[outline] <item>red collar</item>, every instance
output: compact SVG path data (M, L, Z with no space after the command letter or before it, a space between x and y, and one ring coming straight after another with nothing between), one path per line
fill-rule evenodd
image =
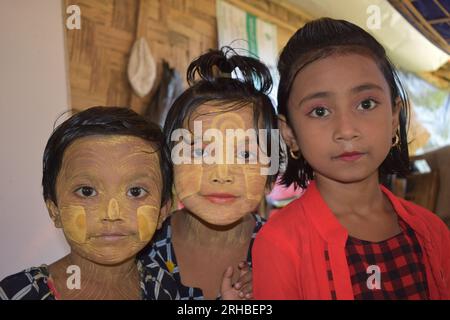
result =
M348 232L340 223L323 199L316 185L315 181L311 181L307 188L306 192L302 196L303 201L299 201L298 204L304 207L305 214L310 218L316 229L325 241L332 244L344 247L348 236ZM396 197L393 193L383 186L380 185L381 190L388 198L392 204L397 214L416 232L423 238L429 240L429 233L423 222L413 210L407 211L402 200Z

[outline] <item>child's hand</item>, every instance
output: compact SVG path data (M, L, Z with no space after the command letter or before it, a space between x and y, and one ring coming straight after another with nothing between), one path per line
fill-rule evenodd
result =
M240 277L234 285L232 283L232 278L234 270L232 266L229 266L224 273L221 288L221 295L223 300L247 300L253 298L252 291L252 273L247 263L245 262L239 262Z
M240 271L240 276L236 283L234 284L234 288L239 291L239 297L246 300L251 299L253 298L252 275L252 271L247 262L245 261L241 261L238 266Z

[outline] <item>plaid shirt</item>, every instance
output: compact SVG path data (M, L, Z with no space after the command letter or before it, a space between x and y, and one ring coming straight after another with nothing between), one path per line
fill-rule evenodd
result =
M164 223L161 229L155 235L149 247L143 250L140 256L141 262L156 281L158 285L153 287L153 291L147 291L144 299L153 300L169 299L184 300L204 300L202 289L193 287L187 287L182 284L176 257L172 241L172 237L171 218L169 217ZM247 256L247 261L252 267L252 261L251 252L254 240L258 231L260 230L265 221L262 217L256 214L251 214L256 222L250 243ZM161 293L165 293L163 297Z
M425 299L429 298L424 266L422 262L422 252L418 241L414 232L403 220L399 219L399 224L402 230L401 233L386 240L379 242L371 242L362 240L349 236L346 245L346 253L354 296L356 300L406 299L410 300ZM336 300L336 294L334 288L334 283L330 265L328 251L325 249L325 257L327 265L327 271L332 298ZM380 288L369 288L368 282L374 284L368 278L374 275L373 270L368 269L371 266L376 266L380 272Z

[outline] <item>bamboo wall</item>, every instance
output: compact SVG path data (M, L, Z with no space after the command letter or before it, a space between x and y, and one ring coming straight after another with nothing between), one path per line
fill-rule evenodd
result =
M185 71L190 61L208 49L217 47L217 36L215 0L64 0L65 6L76 4L81 8L81 29L66 30L66 38L71 94L71 104L73 109L82 109L95 105L109 105L130 106L140 113L148 103L153 92L141 99L133 93L127 79L127 68L129 53L135 40L142 36L147 39L150 49L158 65L158 75L161 70L161 60L165 59L184 76ZM266 21L277 25L279 50L295 30L309 19L285 1L263 0L228 0L227 2L249 12Z

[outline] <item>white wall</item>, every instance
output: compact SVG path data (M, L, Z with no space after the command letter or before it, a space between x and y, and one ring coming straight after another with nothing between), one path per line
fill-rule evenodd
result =
M68 247L60 230L54 228L45 208L42 196L41 180L42 174L42 156L45 145L57 116L68 109L68 97L63 34L64 30L62 4L57 0L0 0L0 140L1 144L0 165L0 279L9 274L17 272L27 267L53 262L68 253Z

